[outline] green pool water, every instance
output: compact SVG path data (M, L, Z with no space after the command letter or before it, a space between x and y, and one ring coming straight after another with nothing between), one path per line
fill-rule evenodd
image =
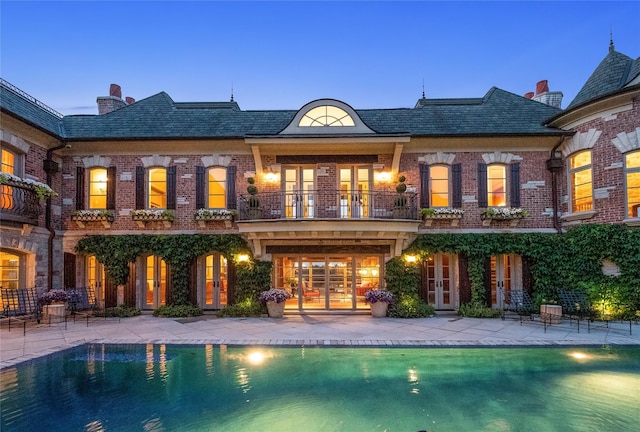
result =
M0 371L0 430L7 431L297 431L553 431L640 431L640 346L496 348L399 348L249 347L162 345L110 345L88 344Z

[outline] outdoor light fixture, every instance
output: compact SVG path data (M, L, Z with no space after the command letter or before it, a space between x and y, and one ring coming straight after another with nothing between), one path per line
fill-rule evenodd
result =
M265 181L269 183L277 183L279 180L279 176L277 173L273 172L269 172L265 174Z
M412 264L416 263L417 261L417 257L414 255L405 255L404 258L407 263Z
M238 262L248 262L249 260L249 256L246 254L239 254L241 255L237 255L236 260Z
M383 183L392 181L391 180L391 172L382 171L380 172L376 172L374 175L375 181L378 182Z

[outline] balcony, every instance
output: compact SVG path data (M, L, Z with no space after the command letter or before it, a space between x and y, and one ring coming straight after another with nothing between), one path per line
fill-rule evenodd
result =
M417 193L405 193L401 195L395 192L384 191L354 192L315 190L313 191L260 193L250 196L240 195L238 205L238 217L239 221L266 220L352 220L375 219L411 220L419 220Z
M0 186L0 219L24 224L38 225L38 217L41 212L40 198L36 190L31 185L20 182L5 179Z

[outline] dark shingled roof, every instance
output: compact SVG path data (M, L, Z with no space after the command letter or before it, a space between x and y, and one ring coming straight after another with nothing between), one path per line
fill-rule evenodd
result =
M43 112L24 99L12 95L6 99L4 89L1 106L26 120L49 130L56 131L60 137L69 140L158 139L179 139L240 138L248 136L269 136L278 134L290 123L296 114L297 110L282 110L242 111L235 102L176 103L164 91L104 115L69 115L60 119ZM483 98L467 99L420 99L415 108L355 110L363 121L378 134L424 136L495 135L558 135L561 130L543 126L541 122L562 110L493 87Z
M567 108L569 109L614 92L621 89L640 73L640 59L633 60L629 57L616 51L611 48L608 54L601 62Z
M45 105L21 91L7 82L3 80L0 83L0 108L4 111L12 113L38 128L57 137L62 137L62 130L61 115Z

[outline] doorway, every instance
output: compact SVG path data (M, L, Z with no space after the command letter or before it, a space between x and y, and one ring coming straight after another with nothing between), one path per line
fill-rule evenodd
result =
M372 169L369 167L343 167L339 169L339 188L340 192L339 205L340 218L366 218L370 217L370 195L372 180Z
M283 185L285 193L284 205L285 205L284 213L286 218L313 218L315 215L314 199L315 175L313 168L296 167L284 167Z
M491 257L489 270L490 278L490 300L492 308L501 308L505 297L505 293L513 289L522 289L522 260L520 255L499 255Z
M214 253L206 256L204 259L205 263L205 279L202 290L199 294L198 303L205 309L220 309L227 305L228 301L228 292L227 259L222 255L218 253Z
M423 299L437 310L451 310L455 309L455 294L454 287L455 285L453 263L454 263L454 255L439 253L429 256L422 264L422 274L421 295Z
M143 309L156 309L162 305L165 305L167 300L167 267L166 262L157 256L152 255L145 258L145 288Z

